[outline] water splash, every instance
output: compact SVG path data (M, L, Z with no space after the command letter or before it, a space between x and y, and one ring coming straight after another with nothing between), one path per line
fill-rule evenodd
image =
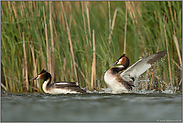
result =
M171 94L175 94L178 92L176 90L178 89L176 87L172 87L170 86L165 89L167 90L156 91L155 89L153 90L146 90L145 88L141 89L135 88L135 87L132 89L133 90L128 93L144 94L148 94L159 93ZM97 90L91 91L87 90L87 93L92 93L90 94L94 93L98 93L100 94L104 93L115 94L120 94L118 93L112 93L112 90L109 88L102 88L102 91L95 91Z
M177 87L174 87L168 86L167 85L166 90L163 91L162 89L162 93L169 94L175 94L177 89Z

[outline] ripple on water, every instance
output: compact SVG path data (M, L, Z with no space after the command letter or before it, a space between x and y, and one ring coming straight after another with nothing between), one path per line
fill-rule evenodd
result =
M181 107L182 95L180 94L176 94L154 93L134 93L114 94L99 92L93 92L95 93L79 94L60 94L56 95L44 94L16 94L2 95L1 99L2 109L2 121L14 121L21 122L35 121L39 122L44 121L73 121L77 122L82 121L104 121L102 122L109 121L127 121L125 122L131 121L131 122L135 121L144 122L152 121L156 122L158 120L166 119L170 120L172 119L181 120L181 116L182 106ZM10 108L12 110L6 110Z

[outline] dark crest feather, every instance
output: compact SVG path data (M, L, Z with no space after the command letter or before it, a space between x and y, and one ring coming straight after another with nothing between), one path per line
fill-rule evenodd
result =
M40 74L45 73L47 71L43 69Z
M120 58L117 59L118 62L120 59L126 55L127 54L123 54Z

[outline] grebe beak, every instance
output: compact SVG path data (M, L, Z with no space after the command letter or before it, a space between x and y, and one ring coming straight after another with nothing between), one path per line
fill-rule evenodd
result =
M109 66L113 66L117 64L119 62L117 61L113 63Z
M32 81L36 79L39 79L39 76L38 76L34 78L33 78L30 80L28 81Z
M46 72L47 71L43 69L41 73L39 74L34 78L33 78L30 80L28 81L32 81L36 79L42 79Z

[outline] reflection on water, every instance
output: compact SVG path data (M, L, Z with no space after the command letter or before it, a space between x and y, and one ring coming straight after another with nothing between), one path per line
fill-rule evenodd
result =
M66 95L62 94L58 95L42 94L18 94L2 95L1 100L1 121L18 121L16 122L25 121L46 121L77 121L112 121L147 121L145 122L152 121L181 121L181 116L182 106L181 108L182 94L172 94L154 93L138 94L140 93L120 94L98 93L89 93L87 94L68 94Z

